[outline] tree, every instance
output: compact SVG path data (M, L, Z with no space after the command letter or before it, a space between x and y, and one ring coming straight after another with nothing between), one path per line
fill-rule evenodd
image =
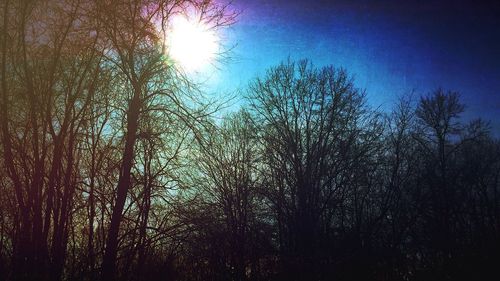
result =
M3 158L19 210L16 215L18 224L14 227L13 244L13 267L18 279L33 278L43 280L49 277L54 280L60 279L65 256L66 236L71 213L69 209L75 188L74 181L74 171L77 164L74 154L78 136L88 104L90 78L94 75L98 61L98 52L95 46L96 40L82 34L89 29L91 24L87 18L81 16L80 3L53 2L42 5L33 1L21 1L14 3L8 1L3 5L2 88L2 132ZM78 31L74 25L79 20Z
M215 126L209 133L206 141L202 146L196 161L203 176L201 191L205 199L207 208L214 208L217 215L213 220L220 222L221 238L227 241L226 248L222 249L226 256L220 258L228 259L228 265L232 280L247 280L247 268L253 265L252 275L257 276L255 265L258 248L256 241L258 234L258 225L262 223L258 210L262 208L257 183L258 145L255 127L248 112L242 111L225 118L220 126Z
M355 88L351 80L344 70L331 67L316 68L305 59L296 63L289 61L269 70L263 79L257 78L250 86L248 95L255 121L261 126L263 143L265 150L262 156L264 160L263 172L269 200L273 205L279 237L279 249L284 262L288 260L290 269L299 274L297 278L307 279L316 274L313 261L326 253L321 250L329 247L328 239L331 235L336 207L342 202L348 193L347 187L364 157L369 155L375 147L377 122L364 106L364 93Z
M211 24L213 29L231 23L234 17L225 10L227 6L208 1L107 1L98 3L93 1L2 1L1 88L1 144L3 173L9 180L5 185L7 202L15 202L7 212L13 223L2 229L2 236L7 233L12 244L12 271L17 279L57 280L63 278L67 257L74 263L79 262L76 252L81 237L74 233L81 229L77 222L84 221L81 208L88 209L88 263L92 271L102 252L103 245L94 245L94 240L103 238L108 219L108 209L112 209L102 267L104 278L113 278L121 223L125 205L132 183L130 175L136 158L134 154L142 119L152 111L171 114L170 120L177 119L185 124L184 128L172 123L171 129L196 128L198 120L207 114L203 108L194 108L193 101L186 102L185 94L195 91L193 86L171 61L166 60L160 37L164 37L167 28L156 29L167 24L173 14L195 12L199 20ZM148 216L143 216L141 229L142 237L148 222ZM118 149L123 150L119 170L115 164L119 158ZM116 193L112 191L111 185L114 179L118 181ZM68 243L72 248L72 256L67 255ZM99 230L97 239L94 232L96 222ZM67 270L66 275L78 274ZM145 196L143 202L151 200Z
M119 178L116 189L116 198L112 213L111 220L107 236L106 248L102 265L102 280L114 280L116 259L118 248L118 237L123 210L131 182L130 173L133 166L134 156L134 149L137 138L138 125L145 102L161 95L165 99L173 101L177 107L177 112L171 113L184 115L186 122L192 122L190 114L186 114L186 109L177 96L185 81L179 80L173 68L162 61L162 54L158 48L158 36L154 34L155 21L165 24L173 14L186 12L190 9L194 9L200 19L216 26L226 24L228 17L225 11L225 6L217 6L213 1L159 1L153 2L147 1L136 0L132 1L113 1L99 5L98 9L102 11L100 19L109 45L113 51L109 57L110 63L117 65L120 73L127 84L125 90L129 92L125 124L124 144Z

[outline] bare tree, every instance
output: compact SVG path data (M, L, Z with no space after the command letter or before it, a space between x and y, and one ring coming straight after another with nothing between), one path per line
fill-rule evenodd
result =
M365 156L373 152L374 147L369 143L373 143L378 136L369 131L377 126L375 120L366 110L364 104L364 93L356 88L344 70L331 67L315 68L307 61L287 62L269 70L264 79L256 79L250 86L249 97L254 115L263 130L264 159L265 167L264 175L269 189L269 198L274 205L279 236L279 242L283 257L290 256L300 258L292 262L294 269L305 275L297 278L305 278L314 272L312 260L319 255L323 236L328 236L332 225L336 206L345 195L347 185L351 184L353 172ZM358 145L361 140L364 146Z
M200 190L204 196L207 208L214 208L214 212L220 216L215 217L213 221L220 221L221 235L226 237L225 252L229 253L224 258L228 260L228 268L234 280L244 280L248 277L246 271L253 261L251 256L253 252L252 248L256 250L255 236L260 200L256 181L257 179L258 152L255 127L247 111L241 111L225 118L220 126L214 127L207 136L207 142L202 145L200 153L196 160L202 173L203 183Z
M102 280L113 280L115 275L115 266L118 247L118 236L125 203L131 182L130 173L134 163L134 148L136 144L139 121L146 101L162 94L165 99L174 102L177 107L177 114L184 114L187 120L189 116L178 97L179 90L186 81L178 80L179 76L175 74L176 70L162 61L163 55L158 48L158 36L154 34L155 21L165 24L173 14L185 12L193 8L199 15L200 19L216 26L226 24L231 17L225 13L225 6L217 6L213 1L159 1L153 2L136 0L134 1L113 1L109 3L102 3L98 8L105 12L100 15L106 37L112 50L108 57L110 63L117 65L120 73L127 84L125 90L128 91L125 126L124 131L124 144L119 178L116 190L116 199L114 203L110 224L107 236L106 248L102 265ZM148 87L153 83L157 88Z

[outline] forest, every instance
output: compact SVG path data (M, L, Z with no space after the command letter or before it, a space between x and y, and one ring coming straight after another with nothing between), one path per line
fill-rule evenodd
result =
M163 39L169 31L159 26L175 14L192 11L215 28L224 28L238 21L229 4L211 0L56 0L50 1L0 0L0 70L0 280L99 280L103 281L178 280L290 281L335 280L498 280L500 253L500 141L493 133L487 120L462 118L466 108L457 89L437 88L428 93L409 93L394 101L390 112L368 105L369 93L358 87L347 66L317 66L310 60L286 59L251 81L241 91L245 101L237 111L223 111L226 101L207 98L202 86L194 82L165 55Z

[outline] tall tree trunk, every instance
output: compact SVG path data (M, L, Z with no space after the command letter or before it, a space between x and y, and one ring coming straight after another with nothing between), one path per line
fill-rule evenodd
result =
M87 246L88 250L89 268L92 277L94 273L95 261L94 247L93 243L94 239L94 222L96 214L95 213L95 209L94 194L96 170L95 166L96 164L95 157L96 159L96 141L94 137L94 132L92 132L92 144L91 167L90 183L89 198L89 204L88 209L89 221L89 225L88 244Z
M61 207L58 216L54 216L54 219L59 221L55 225L52 246L52 261L50 273L50 280L56 281L61 280L64 265L66 256L68 229L67 225L70 218L71 213L69 208L71 204L75 187L72 177L74 168L74 145L75 139L74 118L72 121L67 147L67 164L64 176L64 187L63 189Z
M103 259L101 277L103 281L112 281L115 277L115 271L118 246L118 236L120 224L122 219L122 215L129 187L130 187L130 174L134 158L134 148L136 140L136 136L138 127L138 121L142 102L140 96L140 87L134 87L134 95L130 103L129 110L127 116L127 127L125 147L122 159L121 170L117 186L117 195L113 210L107 238L105 253Z
M142 205L140 217L139 242L138 256L137 267L138 280L141 280L143 277L147 251L146 236L148 222L151 205L151 198L152 178L151 165L153 154L153 145L147 146L145 144L146 148L144 152L145 160L144 183L144 192Z

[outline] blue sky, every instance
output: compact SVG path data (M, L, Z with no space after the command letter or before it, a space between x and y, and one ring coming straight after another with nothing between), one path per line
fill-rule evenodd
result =
M366 89L369 103L384 110L390 108L397 96L414 90L418 94L425 94L438 87L459 92L467 106L464 118L481 117L491 121L496 135L500 135L500 5L492 2L470 1L399 1L381 0L323 1L277 0L273 1L255 0L251 1L235 0L234 7L241 12L238 21L223 33L225 44L234 47L229 53L231 58L220 63L209 84L211 90L217 92L228 92L244 88L252 78L264 74L266 69L288 58L297 59L308 58L317 66L330 64L344 68L355 77L356 86Z

